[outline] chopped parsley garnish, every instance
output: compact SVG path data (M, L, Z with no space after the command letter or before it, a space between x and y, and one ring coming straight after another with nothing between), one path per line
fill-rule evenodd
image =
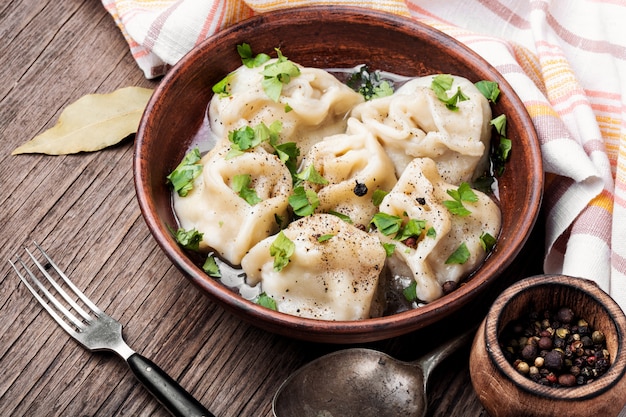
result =
M295 187L291 196L289 196L288 201L294 212L297 216L303 217L311 215L319 205L319 200L316 193L312 190L305 190L303 186Z
M437 233L433 226L427 229L426 234L427 237L434 238L437 236Z
M379 189L377 189L373 192L372 197L372 202L374 206L379 206L384 198L388 193L389 192Z
M470 258L470 253L464 241L448 258L445 262L445 264L464 264Z
M486 97L489 102L495 103L500 93L499 87L497 83L492 81L483 80L475 83L476 88Z
M482 247L486 252L490 252L492 250L496 243L496 238L494 237L490 234L486 232L483 232L480 237L480 243Z
M202 164L197 163L201 160L201 155L198 148L194 148L190 152L186 154L181 163L177 166L173 172L166 177L168 181L173 187L180 197L185 197L193 188L193 182L201 173L203 168Z
M330 210L329 209L328 214L330 214L340 218L342 220L346 222L346 223L353 224L353 223L352 219L348 216L342 213L336 211Z
M469 100L469 98L462 92L460 87L458 87L456 92L452 96L448 96L448 92L452 87L454 79L450 74L441 74L434 77L431 83L431 88L439 100L444 103L449 110L454 111L458 110L458 103L464 101Z
M477 202L478 198L474 192L471 188L468 183L464 182L456 189L451 189L447 190L448 195L450 195L454 200L447 200L443 202L446 208L453 214L461 216L466 216L472 213L464 206L463 202Z
M329 240L335 236L334 234L325 234L318 237L317 236L317 241L321 243Z
M237 51L241 58L242 62L245 66L249 68L253 68L258 67L262 65L270 59L269 55L262 53L254 55L251 48L249 44L245 43L237 46Z
M395 251L396 245L392 243L388 243L382 242L381 243L385 251L387 257L391 257Z
M502 136L506 136L506 115L502 114L490 120L490 125L494 126L498 134Z
M232 181L232 189L243 199L252 206L262 201L262 200L257 194L255 189L249 186L251 181L251 176L248 174L241 174L233 176Z
M296 175L296 178L302 181L306 181L310 183L321 185L326 185L329 183L315 168L313 163Z
M275 153L279 158L286 166L290 172L295 183L295 178L297 171L297 158L300 154L300 150L295 142L288 142L280 144L272 145L274 149Z
M383 212L377 212L369 223L374 225L383 235L388 236L397 234L400 230L402 225L402 218L398 216L394 216Z
M194 228L195 229L187 230L180 228L173 234L176 240L183 248L194 251L199 251L199 245L204 235Z
M506 137L507 135L506 131L507 123L506 115L502 114L491 120L490 123L495 129L498 135L498 141L497 145L493 147L491 158L495 174L499 176L503 174L506 161L508 160L512 144L511 140Z
M283 56L280 50L276 47L276 51L278 55L278 60L265 66L262 72L264 79L262 82L262 87L269 98L276 102L278 102L283 86L289 83L293 77L300 75L300 70L298 66Z
M252 149L258 146L264 142L269 142L273 147L277 146L280 133L282 129L282 123L279 121L274 121L269 127L262 122L254 127L244 126L228 133L228 138L231 143L231 148L225 158L226 159L230 159L242 154L244 152Z
M214 256L210 253L202 267L205 273L206 273L210 276L216 278L221 278L221 272L217 263Z
M354 72L345 83L351 88L362 95L366 101L376 98L392 95L394 91L392 81L381 79L380 72L378 71L371 72L367 65L362 65L357 72Z
M409 238L413 237L414 238L419 238L426 226L426 221L424 220L410 219L404 226L395 238L395 239L400 241L404 241Z
M270 256L274 257L273 267L275 271L279 272L285 267L286 267L290 260L290 258L293 254L295 250L295 245L281 230L277 236L274 240L270 247Z
M277 305L275 300L264 292L259 295L255 301L255 303L261 306L272 310L277 311Z
M225 77L213 86L212 89L213 93L218 94L219 97L225 97L230 96L230 92L229 89L230 83L233 73L230 73Z
M416 281L412 281L410 285L403 290L403 294L406 300L410 302L416 301L417 299L417 285Z

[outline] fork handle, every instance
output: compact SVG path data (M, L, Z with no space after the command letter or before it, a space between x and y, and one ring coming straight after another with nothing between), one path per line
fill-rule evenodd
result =
M170 413L176 417L216 417L210 412L197 400L164 371L150 360L138 353L134 353L126 360L129 366L137 378Z

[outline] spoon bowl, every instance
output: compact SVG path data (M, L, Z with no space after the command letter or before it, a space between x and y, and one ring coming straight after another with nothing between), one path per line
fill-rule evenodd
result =
M442 361L457 349L470 341L474 334L472 330L448 341L415 361L408 362L400 361L384 353L372 349L356 348L341 350L321 357L302 367L287 379L283 383L275 395L273 402L273 412L275 417L297 416L302 417L348 417L352 416L367 417L424 417L427 409L427 389L428 379L433 369Z

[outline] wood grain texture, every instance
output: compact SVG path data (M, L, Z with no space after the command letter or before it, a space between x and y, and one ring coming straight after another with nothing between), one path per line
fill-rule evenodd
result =
M133 150L131 140L101 152L57 157L37 155L9 156L13 149L55 123L63 107L87 93L105 93L127 85L154 87L137 68L117 27L98 1L9 0L0 5L2 80L0 84L0 239L2 243L0 251L0 416L166 416L166 412L138 383L122 361L109 354L91 354L80 347L53 322L21 284L6 261L22 246L34 239L44 246L83 291L123 325L128 344L161 366L219 417L242 416L271 416L271 398L282 381L299 366L324 353L343 347L297 341L267 333L239 320L199 294L160 251L146 228L135 199L131 168ZM468 372L468 350L451 357L432 375L429 416L486 416L472 389ZM454 334L455 318L396 339L368 345L403 359L415 359L443 337ZM537 271L541 262L541 235L536 236L527 246L532 262L516 261L505 276L508 281ZM460 313L478 320L494 295L487 294L480 304Z

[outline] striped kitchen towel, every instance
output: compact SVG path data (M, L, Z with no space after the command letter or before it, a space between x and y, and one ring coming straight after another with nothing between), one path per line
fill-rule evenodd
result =
M626 310L626 39L623 28L626 17L626 2L619 0L580 0L564 4L556 0L447 0L363 0L359 5L411 17L447 33L476 51L498 69L514 88L526 106L540 137L546 173L544 208L546 215L546 249L544 267L545 273L560 273L593 279ZM101 0L128 41L132 54L148 79L164 73L196 44L212 34L252 15L281 8L315 4L334 5L357 5L349 0Z

